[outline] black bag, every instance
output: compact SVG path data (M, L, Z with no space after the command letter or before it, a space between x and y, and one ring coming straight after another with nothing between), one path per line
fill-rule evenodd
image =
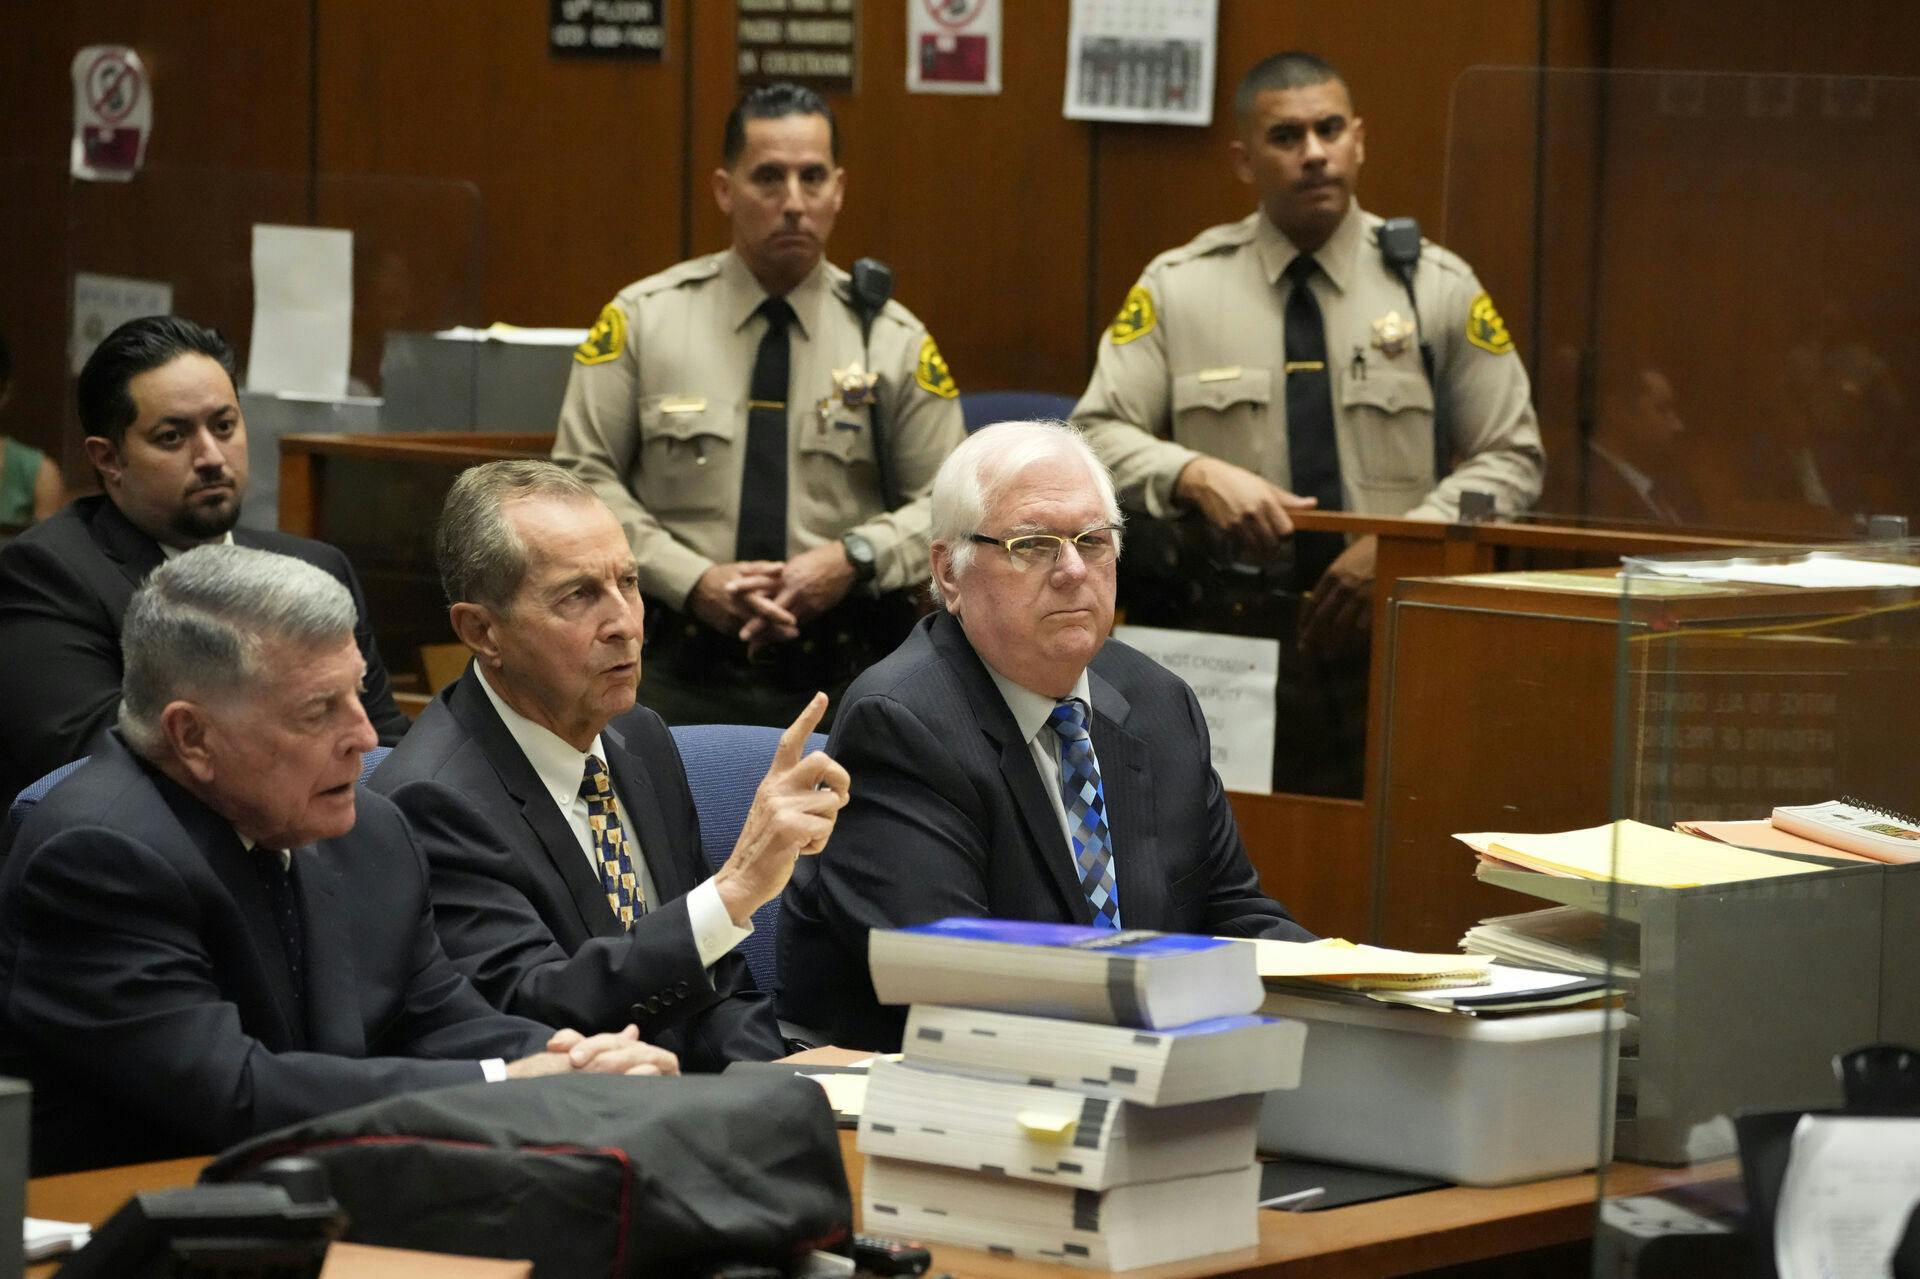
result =
M704 1274L721 1263L752 1262L780 1267L851 1235L851 1202L833 1114L819 1085L797 1076L750 1074L657 1079L587 1075L478 1084L419 1092L328 1115L256 1138L223 1154L201 1174L204 1181L239 1180L262 1162L287 1154L304 1154L326 1167L333 1195L352 1217L345 1238L360 1243L533 1261L536 1279Z

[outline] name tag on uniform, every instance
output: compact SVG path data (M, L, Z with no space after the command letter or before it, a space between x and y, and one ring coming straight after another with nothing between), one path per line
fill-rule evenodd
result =
M693 396L675 396L664 398L659 405L660 411L664 413L693 413L706 411L707 403L705 397Z
M1243 371L1241 366L1223 366L1200 370L1196 379L1201 383L1207 383L1234 380L1239 378Z

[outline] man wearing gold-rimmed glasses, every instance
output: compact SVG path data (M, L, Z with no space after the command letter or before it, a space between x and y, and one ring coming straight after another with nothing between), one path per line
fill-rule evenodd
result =
M954 916L983 916L1113 927L1302 939L1311 936L1260 888L1212 762L1207 728L1191 690L1180 679L1109 635L1122 530L1111 479L1075 431L1054 423L1003 423L977 432L951 454L934 479L931 502L931 577L938 610L849 688L828 749L851 774L851 798L839 818L829 856L803 867L786 893L782 937L782 1016L825 1032L839 1045L897 1048L906 1010L876 1004L866 966L867 931Z

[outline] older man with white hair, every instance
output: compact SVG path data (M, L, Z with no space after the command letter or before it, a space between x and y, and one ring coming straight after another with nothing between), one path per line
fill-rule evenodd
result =
M866 966L868 929L916 924L948 916L978 916L1299 940L1311 936L1261 890L1211 758L1207 728L1192 692L1179 678L1109 637L1122 532L1111 478L1074 430L1055 423L1005 423L978 431L949 456L933 483L931 569L940 610L922 620L899 649L858 678L846 695L828 750L851 774L851 794L830 846L788 889L782 934L783 1016L828 1032L837 1044L884 1049L898 1047L906 1010L877 1005Z
M230 545L194 549L159 567L131 600L122 637L125 662L118 731L34 810L0 876L0 1064L32 1080L35 1174L214 1151L237 1140L330 1111L414 1089L574 1070L674 1073L673 1055L638 1041L635 1028L588 1038L494 1011L449 963L432 930L425 861L392 803L356 789L363 753L377 741L358 693L367 667L354 640L355 606L348 588L321 569L284 555Z

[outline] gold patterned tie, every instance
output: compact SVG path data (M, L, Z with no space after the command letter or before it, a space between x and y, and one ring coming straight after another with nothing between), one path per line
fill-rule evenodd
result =
M624 831L616 811L610 773L598 757L587 755L579 795L587 804L594 852L610 907L625 928L630 929L635 919L647 913L647 905Z

